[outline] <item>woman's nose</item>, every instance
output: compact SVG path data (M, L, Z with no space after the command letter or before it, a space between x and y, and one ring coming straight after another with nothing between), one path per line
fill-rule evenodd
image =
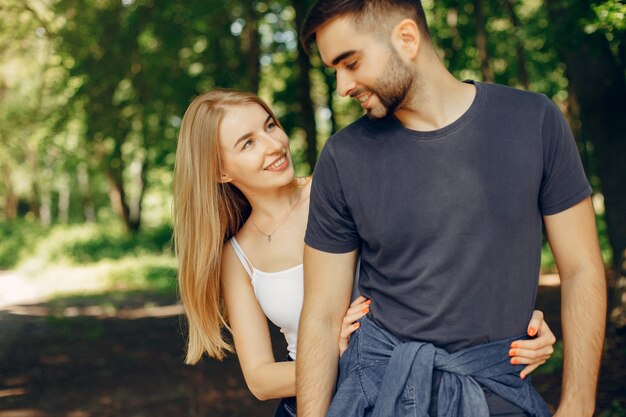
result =
M268 153L274 153L282 150L284 147L283 143L279 140L275 138L268 134L266 134L263 141L265 146Z

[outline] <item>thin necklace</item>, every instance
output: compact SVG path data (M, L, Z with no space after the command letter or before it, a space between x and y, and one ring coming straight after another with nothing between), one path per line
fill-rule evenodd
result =
M296 200L296 201L289 211L286 215L275 228L271 233L267 234L262 231L256 224L253 219L250 215L250 219L252 223L259 233L266 237L267 239L267 243L271 243L272 237L272 236L285 222L298 204L300 200L301 192L301 188L300 191Z

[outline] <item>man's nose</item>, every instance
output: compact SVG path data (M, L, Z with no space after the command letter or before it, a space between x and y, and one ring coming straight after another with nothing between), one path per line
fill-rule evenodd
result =
M337 84L336 88L339 95L343 97L349 96L351 92L356 88L356 84L347 72L342 70L337 70L336 75L336 80Z

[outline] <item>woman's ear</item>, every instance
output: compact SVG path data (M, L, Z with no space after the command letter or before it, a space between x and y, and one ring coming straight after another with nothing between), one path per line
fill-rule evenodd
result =
M227 174L223 172L222 172L218 178L218 182L221 183L227 183L232 182L233 178Z

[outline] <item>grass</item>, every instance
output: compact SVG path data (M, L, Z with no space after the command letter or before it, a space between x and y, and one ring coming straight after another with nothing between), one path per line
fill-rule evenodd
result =
M610 409L604 411L600 413L598 417L622 417L626 416L626 404L617 400L613 400Z
M22 219L11 222L0 222L0 269L9 269L15 267L22 258L31 253L32 247L32 242L36 242L46 234L46 229L41 226L37 222Z
M146 229L135 235L128 234L118 223L94 223L58 225L45 229L33 222L23 221L0 225L0 230L3 234L0 256L0 269L12 268L20 275L28 278L36 286L38 291L47 297L67 297L73 295L106 293L109 300L112 294L140 291L175 294L176 282L176 263L171 250L171 227L165 224L155 228Z
M45 238L40 241L34 255L48 263L70 263L74 265L88 264L103 260L117 260L131 256L138 256L150 254L170 254L171 228L167 225L145 230L137 234L127 234L119 224L100 224L92 223L76 225L61 225L53 227Z

